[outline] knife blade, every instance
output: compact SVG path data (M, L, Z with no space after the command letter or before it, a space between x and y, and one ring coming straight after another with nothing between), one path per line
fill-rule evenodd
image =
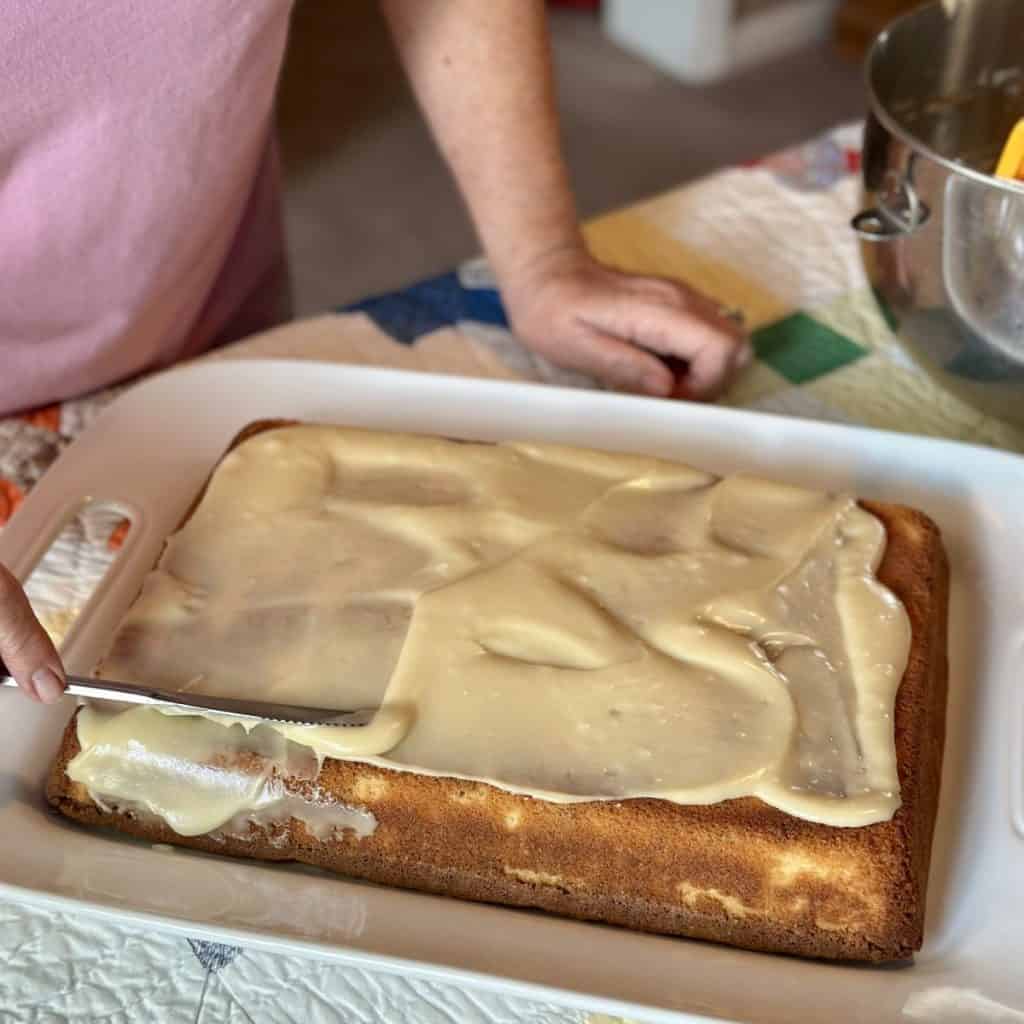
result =
M66 693L90 699L167 708L183 713L208 713L256 723L271 722L309 726L365 727L374 719L377 709L371 708L347 710L268 702L165 690L116 681L68 675ZM0 662L0 686L17 687L17 683Z

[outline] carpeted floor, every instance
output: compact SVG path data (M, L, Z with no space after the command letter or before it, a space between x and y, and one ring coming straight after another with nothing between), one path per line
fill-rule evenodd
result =
M286 214L297 314L311 313L444 270L479 249L458 197L408 91L374 3L300 0L295 12L292 39L280 95L279 118L287 175ZM582 213L588 215L624 204L707 173L719 166L768 152L861 114L863 107L859 68L836 55L831 45L821 45L713 86L684 86L606 40L595 17L582 12L556 11L552 17L564 135Z

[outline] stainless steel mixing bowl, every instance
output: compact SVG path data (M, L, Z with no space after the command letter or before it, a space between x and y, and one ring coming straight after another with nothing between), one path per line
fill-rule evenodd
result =
M960 0L949 14L944 3L931 3L894 22L874 43L865 66L870 103L864 143L862 211L853 219L868 276L883 314L917 360L946 387L976 407L1016 424L1024 424L1024 186L990 176L1015 121L1024 115L1024 0Z

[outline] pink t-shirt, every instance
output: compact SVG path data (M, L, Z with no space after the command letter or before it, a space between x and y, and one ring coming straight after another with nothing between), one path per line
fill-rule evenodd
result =
M283 255L276 158L271 136L274 92L286 41L291 0L12 0L4 5L0 46L0 414L78 395L271 324L282 307Z

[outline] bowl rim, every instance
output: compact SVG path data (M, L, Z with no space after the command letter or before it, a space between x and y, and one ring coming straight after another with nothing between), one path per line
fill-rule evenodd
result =
M941 0L933 0L898 17L888 24L873 40L864 59L863 77L869 102L870 113L892 134L916 153L933 161L952 173L995 188L1013 195L1024 196L1024 182L997 177L943 156L896 121L878 95L872 79L872 72L878 61L879 56L893 31L942 6Z

